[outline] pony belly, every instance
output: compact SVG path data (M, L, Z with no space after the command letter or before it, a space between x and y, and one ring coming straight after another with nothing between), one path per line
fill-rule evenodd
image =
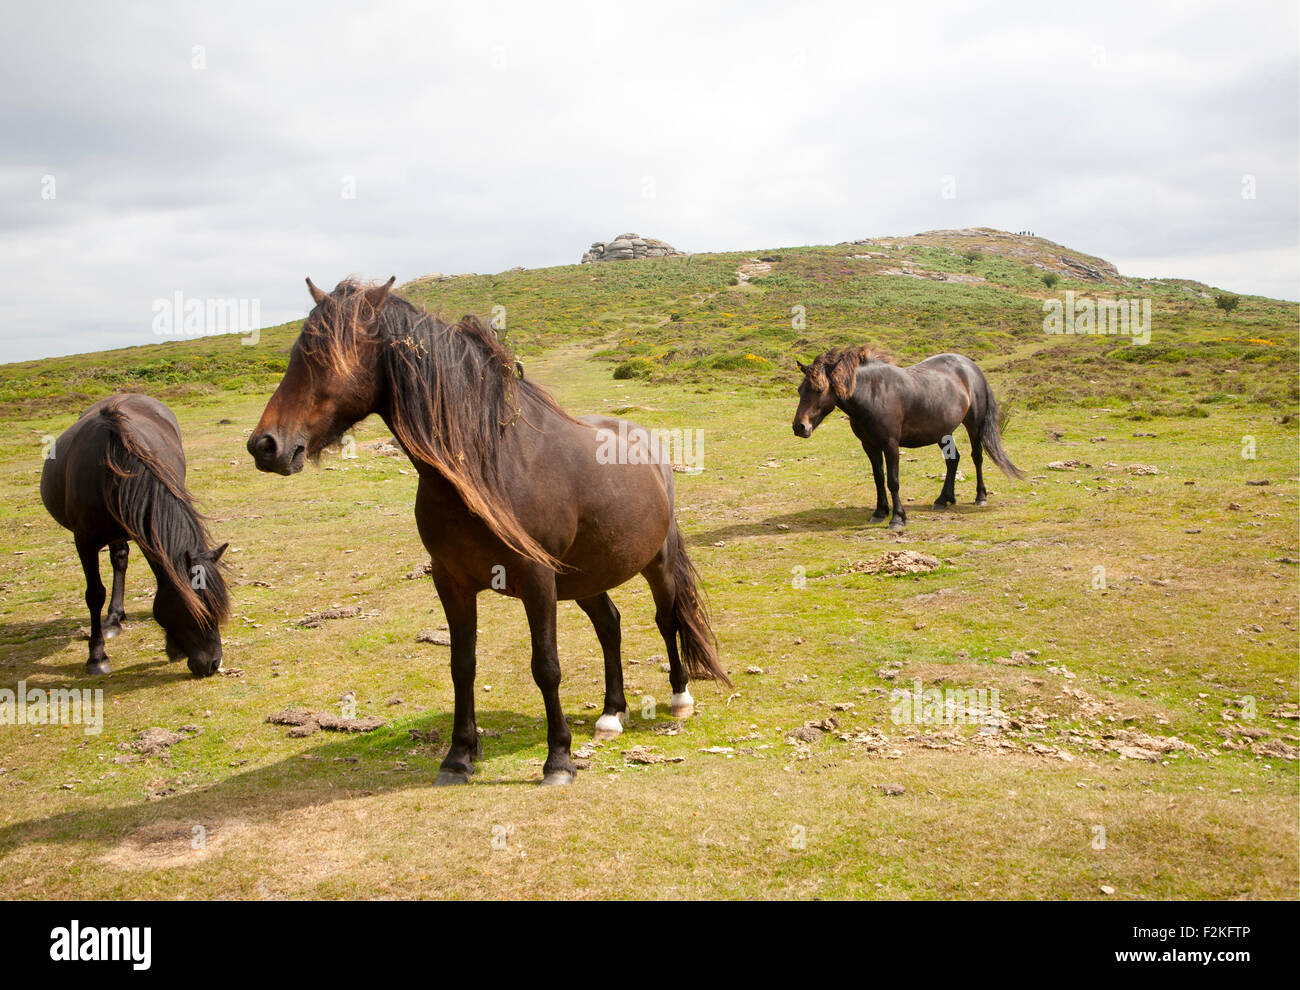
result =
M601 561L597 570L570 571L558 574L556 580L556 588L557 598L561 600L575 600L588 598L601 594L626 582L636 576L649 563L648 559L637 565L625 565L617 568L609 566L609 561ZM579 567L567 559L563 562L570 567Z

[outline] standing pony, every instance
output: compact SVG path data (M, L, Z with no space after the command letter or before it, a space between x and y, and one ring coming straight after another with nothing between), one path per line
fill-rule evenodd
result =
M293 347L286 372L246 445L259 470L293 475L359 420L378 413L420 475L414 512L419 535L431 558L433 580L448 620L455 707L452 740L436 782L441 785L467 782L479 750L473 699L478 593L490 589L522 600L530 628L532 673L545 701L548 749L543 784L566 785L576 777L559 691L561 674L556 642L556 600L575 600L592 621L603 652L606 680L604 708L595 730L604 739L621 733L627 707L622 687L620 615L607 592L639 573L648 581L669 660L673 715L684 718L694 712L687 677L726 679L674 512L674 475L644 431L613 418L572 419L543 388L519 375L515 359L488 327L472 316L448 325L389 292L395 279L379 287L345 281L328 294L306 280L315 305Z
M946 479L934 506L939 509L956 503L954 486L959 457L953 433L959 425L965 425L977 474L976 506L988 503L982 470L984 450L1009 478L1025 476L1011 462L1002 445L998 405L983 373L970 358L950 353L934 356L908 368L899 368L864 347L835 348L816 357L811 365L797 364L805 376L799 387L800 399L792 426L796 437L808 438L833 408L841 408L850 418L850 425L871 462L878 500L871 522L878 522L890 517L890 530L903 529L907 516L899 497L899 449L939 444L946 465ZM886 471L890 499L886 498Z
M91 620L87 673L106 674L111 670L103 642L118 635L124 618L124 584L129 552L127 540L134 540L158 579L153 614L166 633L166 652L173 662L184 655L195 676L209 676L221 668L222 648L219 627L228 615L228 594L219 560L228 545L209 550L210 539L185 486L186 464L177 420L168 408L148 395L119 394L95 403L51 446L41 475L41 499L54 520L72 532L86 580L85 598ZM111 600L103 624L99 615L106 597L97 554L107 544L114 573Z

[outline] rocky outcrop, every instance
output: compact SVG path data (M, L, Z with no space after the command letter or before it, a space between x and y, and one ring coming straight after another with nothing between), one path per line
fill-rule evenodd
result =
M633 260L647 258L686 255L665 242L652 238L643 238L634 233L625 233L608 242L594 242L581 258L581 264L610 261Z

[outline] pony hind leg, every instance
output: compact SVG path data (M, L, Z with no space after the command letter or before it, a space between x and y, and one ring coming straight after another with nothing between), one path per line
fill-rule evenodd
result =
M984 482L982 466L983 460L982 431L977 427L973 428L968 424L966 428L971 445L971 455L976 471L977 482L975 504L979 506L987 505L987 493Z
M670 701L670 712L674 718L685 719L694 714L694 699L688 690L688 675L681 658L678 643L678 626L675 611L676 583L665 545L642 573L649 585L656 608L655 621L665 645L669 663L669 677L672 694Z
M101 612L106 596L106 591L99 572L99 547L85 541L77 540L76 547L86 581L85 600L90 617L91 624L86 672L90 674L109 674L111 669L104 645L104 636L101 624Z
M623 674L621 660L621 621L619 612L607 592L599 595L577 601L592 623L601 646L605 669L605 692L603 712L596 722L594 737L597 742L615 738L621 734L627 718L627 706L623 688Z
M126 618L124 608L124 584L129 555L129 544L125 540L109 543L109 554L113 572L113 580L110 601L103 628L104 637L109 640L120 634L122 628L121 624Z
M956 473L960 458L955 439L951 434L947 434L939 441L939 447L945 462L946 472L944 484L940 494L934 503L934 508L943 509L956 503L955 488Z

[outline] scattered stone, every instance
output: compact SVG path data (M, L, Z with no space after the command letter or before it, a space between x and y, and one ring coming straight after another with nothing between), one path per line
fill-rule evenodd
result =
M427 561L414 567L406 576L406 580L416 580L432 574L432 565L430 561Z
M120 744L119 749L129 752L133 751L144 756L157 755L168 748L197 734L197 727L187 726L192 732L176 732L160 727L150 727L141 731L133 741Z
M671 762L675 763L684 762L684 756L668 756L658 752L655 747L641 746L636 746L621 752L626 762L642 765L653 765Z
M314 628L320 626L323 621L356 617L362 614L362 608L354 606L342 608L333 608L307 616L298 622L298 626L304 628Z
M752 675L760 675L765 674L765 670L761 667L751 665L747 667L745 673Z
M441 646L450 646L450 636L447 630L440 629L438 630L427 630L419 632L416 638L416 642L423 642Z
M359 733L372 731L387 725L384 720L373 716L365 717L347 718L329 713L315 713L315 719L320 728L327 730Z
M885 574L891 576L929 573L940 565L938 558L924 553L908 549L888 551L876 558L851 564L848 569L854 573Z
M376 717L346 718L328 713L299 708L292 708L270 714L265 718L268 723L292 727L288 735L295 738L309 736L319 729L334 731L359 732L368 732L387 725L385 721Z
M1258 480L1248 480L1244 483L1249 486L1259 487L1268 486L1272 483L1267 479L1260 479Z
M895 783L887 783L880 786L884 796L899 796L905 794L906 790L903 785Z
M369 450L377 454L385 456L403 456L403 452L399 446L392 440L387 438L377 440L365 443L361 445L363 449Z
M1254 755L1272 757L1290 760L1297 760L1300 756L1300 748L1289 745L1279 740L1270 740L1251 745L1251 751Z
M1091 467L1091 465L1076 459L1066 460L1049 462L1047 466L1049 470L1063 471L1067 471Z
M814 742L819 741L823 733L821 731L808 726L803 726L792 731L786 738L786 744L795 745L799 742Z
M307 709L297 708L291 708L270 714L265 718L268 723L287 726L302 726L314 721L313 713Z
M1149 476L1158 475L1161 473L1157 466L1144 464L1130 464L1124 470L1128 473L1137 476Z

